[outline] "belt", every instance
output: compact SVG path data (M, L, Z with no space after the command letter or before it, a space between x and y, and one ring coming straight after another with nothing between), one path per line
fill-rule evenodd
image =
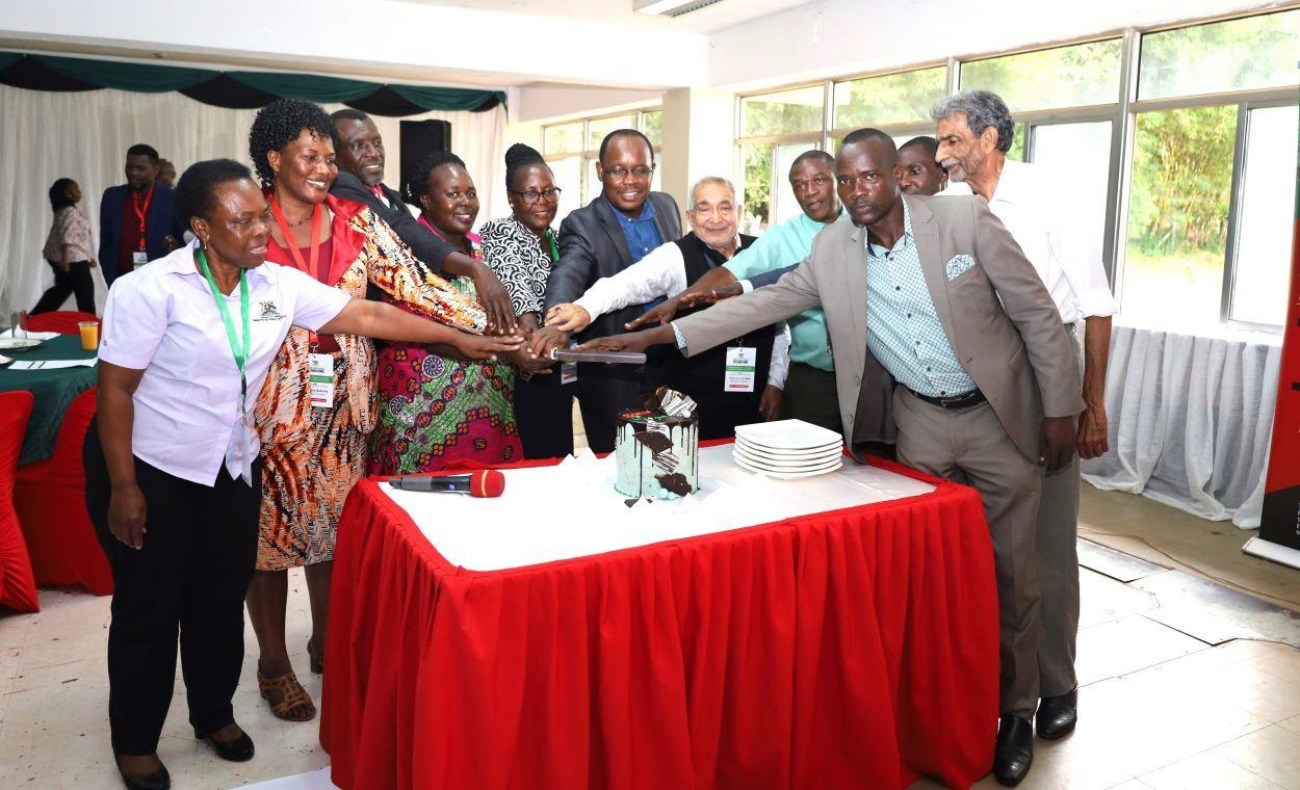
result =
M908 388L911 393L921 400L945 409L960 409L986 402L985 395L977 388L957 395L936 397L924 395Z

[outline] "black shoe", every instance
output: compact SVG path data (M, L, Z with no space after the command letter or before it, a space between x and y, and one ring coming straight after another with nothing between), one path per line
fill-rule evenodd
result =
M241 733L241 735L229 741L217 741L210 734L204 738L214 749L218 757L224 760L235 762L243 762L251 760L254 755L254 743L247 733Z
M1033 726L1030 721L1012 714L1006 714L1000 717L995 753L994 770L995 777L1000 784L1010 787L1018 785L1028 773L1033 759Z
M129 775L123 772L119 763L119 773L125 785L128 790L170 790L170 775L164 764L155 771L145 775Z
M1071 733L1075 728L1077 721L1077 687L1064 695L1043 697L1038 708L1036 718L1036 729L1038 737L1048 740L1057 740Z

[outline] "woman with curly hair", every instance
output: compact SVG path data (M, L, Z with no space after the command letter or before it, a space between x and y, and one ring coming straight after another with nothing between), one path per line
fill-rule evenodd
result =
M503 355L502 362L480 362L417 345L401 343L381 345L378 373L379 405L378 424L372 437L370 470L372 474L396 474L440 471L458 459L493 465L523 458L513 408L515 366L530 368L549 366L548 361L529 359L524 351ZM470 231L480 209L476 190L462 160L453 154L438 152L423 160L411 185L422 211L418 221L451 246L477 260L483 260L478 236ZM450 283L467 301L476 299L473 280L457 276Z
M264 463L257 569L246 598L260 649L258 677L260 691L276 716L295 722L315 717L315 706L293 672L285 642L287 568L304 566L314 626L307 648L311 671L321 673L335 532L346 495L365 471L367 440L375 424L375 351L371 340L355 335L328 335L295 330L290 333L262 390L257 413ZM278 100L259 112L250 131L250 154L273 212L267 261L299 269L323 283L362 298L371 286L408 311L468 332L482 334L486 321L482 308L429 271L385 224L363 205L328 194L337 173L333 122L319 105L295 100ZM467 340L455 346L467 358L483 358L481 337L462 335Z

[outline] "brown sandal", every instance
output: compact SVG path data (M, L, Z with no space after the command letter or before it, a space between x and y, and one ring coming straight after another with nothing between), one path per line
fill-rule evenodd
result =
M311 672L315 674L323 674L323 649L319 650L315 649L309 639L306 648L309 659L309 667Z
M298 681L292 670L278 676L269 678L258 668L257 676L261 697L267 700L274 716L287 721L302 722L315 718L317 712L310 696ZM270 693L278 693L281 699L278 703L271 701Z

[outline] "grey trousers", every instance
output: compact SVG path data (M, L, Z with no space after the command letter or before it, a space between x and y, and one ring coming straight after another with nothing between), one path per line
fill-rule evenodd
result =
M1066 467L1045 476L1037 523L1036 545L1038 550L1040 587L1042 596L1038 667L1043 697L1063 695L1076 687L1075 658L1080 605L1077 541L1080 488L1080 463L1077 454ZM1078 363L1082 369L1082 354L1076 342L1075 347Z
M958 410L947 410L921 400L901 385L894 392L894 414L898 429L897 455L900 462L928 473L972 486L980 493L993 544L999 602L1000 628L1000 680L1001 712L1033 719L1039 696L1038 657L1040 602L1036 541L1036 520L1042 488L1042 468L1019 452L989 404L984 403Z

